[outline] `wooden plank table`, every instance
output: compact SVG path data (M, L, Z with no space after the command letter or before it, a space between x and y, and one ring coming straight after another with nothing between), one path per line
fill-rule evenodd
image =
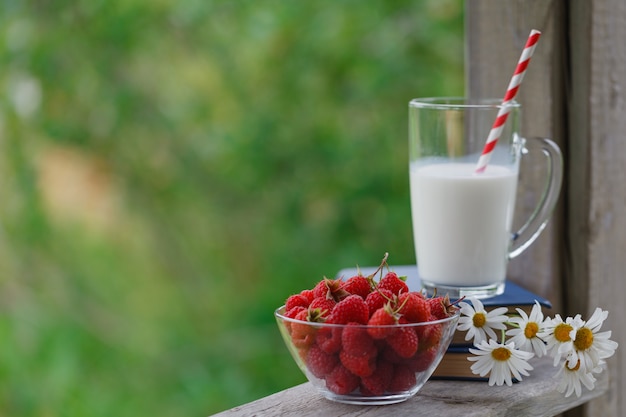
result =
M571 396L567 398L556 390L559 381L553 378L557 371L552 365L552 357L534 358L530 363L534 368L530 376L512 386L489 387L487 382L435 380L428 381L416 396L402 403L382 406L360 406L337 403L327 400L318 393L310 383L305 383L244 405L213 415L222 417L285 416L340 416L345 417L390 415L394 417L456 415L483 417L510 416L553 416L576 407L594 398L599 397L608 391L609 379L607 370L597 376L596 388L590 392L583 386L582 397Z

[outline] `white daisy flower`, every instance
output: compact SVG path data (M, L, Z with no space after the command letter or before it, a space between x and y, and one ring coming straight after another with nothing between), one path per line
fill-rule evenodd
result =
M561 357L567 357L570 352L574 350L573 343L572 332L574 332L584 325L584 322L579 314L574 317L567 317L565 321L557 313L554 319L547 318L544 322L543 330L538 333L538 337L545 341L547 350L554 358L554 365L556 367Z
M537 357L541 357L547 353L545 342L538 337L538 333L542 330L544 318L540 303L537 302L533 307L529 316L521 308L516 308L520 316L510 318L510 322L517 326L517 328L507 330L506 335L512 337L511 339L519 349L529 352L533 352Z
M484 308L483 304L475 297L470 297L471 304L464 302L459 303L461 316L457 325L457 329L461 331L466 331L465 340L467 341L473 338L473 344L476 345L480 342L487 340L487 336L491 339L498 339L494 330L502 330L506 329L505 323L510 319L504 314L508 311L506 307L500 307L487 312Z
M569 368L579 366L586 370L594 369L602 359L605 359L613 355L618 346L618 343L608 339L611 337L611 331L599 332L604 321L608 316L608 311L604 311L597 307L590 319L577 329L572 329L569 336L572 340L573 350L567 359Z
M471 367L472 372L483 377L489 373L490 375L488 384L491 386L495 384L499 386L505 383L510 387L512 384L512 375L520 382L522 379L521 375L529 376L528 371L534 369L527 361L535 355L531 352L527 352L516 349L514 342L502 343L495 342L493 339L488 342L482 341L477 345L477 349L470 348L469 351L476 356L468 357L468 360L475 362Z
M582 384L588 389L592 391L595 387L596 378L593 375L593 373L598 373L602 371L601 365L605 362L600 361L599 365L589 371L584 369L580 366L581 362L577 362L574 367L569 367L569 356L563 363L556 375L553 377L560 378L559 384L556 388L558 392L563 393L568 397L575 392L577 397L580 397L582 393Z

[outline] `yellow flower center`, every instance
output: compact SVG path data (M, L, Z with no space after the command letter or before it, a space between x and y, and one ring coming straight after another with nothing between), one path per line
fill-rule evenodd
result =
M484 313L474 313L472 320L474 326L478 328L479 328L483 327L486 323L486 317Z
M583 351L591 347L594 339L593 334L591 330L585 327L577 330L575 339L573 343L577 350Z
M573 329L571 325L564 323L560 323L555 327L554 332L554 336L557 341L562 343L567 342L571 340L570 335L570 333Z
M578 360L576 365L572 368L571 369L568 365L568 363L566 360L564 367L569 371L575 372L579 370L581 362Z
M531 339L535 337L538 332L539 328L538 324L534 322L528 322L524 330L524 334L526 338Z
M510 350L504 347L500 347L493 350L492 350L491 354L493 358L494 359L498 361L506 361L511 357L511 353Z

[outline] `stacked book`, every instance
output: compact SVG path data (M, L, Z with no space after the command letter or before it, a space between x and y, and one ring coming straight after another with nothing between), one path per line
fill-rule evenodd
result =
M478 380L483 381L488 379L473 374L470 368L473 363L466 358L471 355L469 348L473 347L472 340L465 341L465 333L457 330L447 351L431 378L436 379L467 380ZM546 299L510 281L506 281L504 293L497 296L480 300L487 312L498 307L507 307L509 315L518 315L517 308L521 309L529 316L536 300L544 308L551 308L551 303ZM407 277L406 283L411 291L420 291L421 287L417 267L413 265L402 265L389 268L401 276ZM336 277L350 277L359 271L366 276L375 271L377 267L365 267L360 269L348 268L339 271Z

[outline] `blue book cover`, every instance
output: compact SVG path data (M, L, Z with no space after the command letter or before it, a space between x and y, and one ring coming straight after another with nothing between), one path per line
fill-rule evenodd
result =
M530 291L511 281L507 280L505 286L504 293L493 297L480 300L486 309L504 306L509 307L511 314L516 313L515 308L520 308L528 314L535 303L535 299L541 306L548 309L552 307L550 301ZM421 291L421 285L417 267L414 265L402 265L398 266L390 266L389 270L393 271L400 276L405 276L407 285L411 291ZM376 271L377 267L369 267L349 268L341 269L336 276L346 279L357 274L359 270L363 275L368 275ZM386 272L385 268L382 273Z

